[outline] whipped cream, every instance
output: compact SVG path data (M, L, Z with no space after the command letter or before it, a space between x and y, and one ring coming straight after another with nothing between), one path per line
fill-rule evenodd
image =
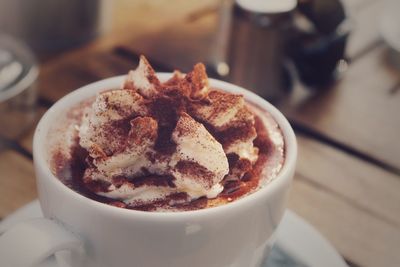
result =
M174 194L185 194L184 201L190 201L201 197L214 198L224 190L223 181L227 179L231 180L240 179L258 159L258 149L253 143L257 135L254 125L254 114L246 107L243 96L210 89L204 65L200 64L195 65L193 71L185 75L177 71L168 82L161 83L150 65L142 56L136 70L130 71L120 89L109 90L98 94L91 107L86 109L79 129L80 146L89 152L88 165L83 178L84 183L97 194L129 204L142 203L151 203L155 201L165 199ZM232 167L228 161L228 155L235 155L242 163ZM244 170L241 166L247 166Z
M171 160L173 169L173 174L176 179L175 184L180 191L186 192L191 196L200 197L205 195L210 198L215 197L224 189L219 183L229 171L228 161L221 144L217 142L213 136L209 133L203 125L197 122L186 113L183 113L178 122L172 136L173 141L177 144L177 149Z
M253 163L258 159L258 149L252 144L257 135L254 126L254 116L250 110L246 106L243 96L220 91L213 91L208 94L209 103L205 105L201 103L193 103L192 106L193 115L200 120L206 122L211 125L217 130L222 132L229 129L244 127L243 133L245 133L245 136L241 136L231 142L224 144L224 150L226 154L235 153L242 159L246 159Z

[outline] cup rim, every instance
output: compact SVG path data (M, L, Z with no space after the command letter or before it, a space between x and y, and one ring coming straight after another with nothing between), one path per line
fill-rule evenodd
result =
M142 216L144 219L149 218L171 219L172 220L197 216L203 216L209 214L233 211L241 206L246 207L250 207L259 200L284 185L292 179L293 173L296 165L297 153L297 141L293 130L288 121L280 111L267 101L250 91L239 86L226 82L215 79L209 78L210 86L216 88L233 93L238 93L244 95L245 99L255 104L262 109L270 113L281 129L283 134L285 146L285 160L282 169L275 178L256 191L232 202L217 206L203 209L184 211L176 211L154 212L134 210L115 207L89 198L73 190L60 181L52 172L45 157L46 150L44 145L48 131L43 130L49 127L49 123L56 118L58 113L91 96L93 96L102 91L117 88L118 88L127 75L120 75L85 85L71 92L60 99L49 108L40 120L36 128L33 139L33 158L36 169L41 169L43 177L36 177L36 179L43 179L52 186L76 199L103 211L118 216ZM162 82L173 76L173 73L157 73L158 77ZM37 176L41 174L36 171Z

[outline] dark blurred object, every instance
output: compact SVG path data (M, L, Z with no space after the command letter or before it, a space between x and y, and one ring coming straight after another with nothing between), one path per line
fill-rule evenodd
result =
M16 37L24 41L37 52L57 51L86 42L105 30L109 23L108 12L112 1L102 0L17 0L0 0L0 31Z
M296 0L264 1L245 1L236 1L233 7L233 14L231 24L228 52L227 63L229 67L229 74L227 78L230 82L240 85L251 90L272 102L279 100L288 90L290 83L290 78L285 67L285 44L292 25L292 13L296 6Z
M329 34L335 31L340 24L346 19L345 11L343 6L339 0L300 0L298 4L298 10L306 16L310 20L317 31L322 34Z
M37 109L36 103L37 97L34 84L38 74L38 70L35 59L27 47L20 42L6 35L0 35L0 126L0 137L15 138L19 136L27 130L31 125L36 117Z
M338 73L346 63L344 59L345 48L351 27L350 22L346 18L344 7L339 0L301 0L298 5L298 12L297 17L301 16L296 20L294 33L290 42L288 41L287 52L295 64L299 77L304 84L315 88L322 88L334 81Z

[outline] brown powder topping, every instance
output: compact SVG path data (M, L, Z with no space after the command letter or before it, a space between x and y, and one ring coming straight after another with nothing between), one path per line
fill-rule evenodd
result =
M208 103L201 102L197 102L193 103L194 112L198 113L198 116L202 116L202 110L207 109L206 120L212 120L225 113L234 107L238 106L238 105L242 106L244 104L243 95L237 95L224 92L216 90L211 90L207 96Z
M191 179L203 181L205 185L211 188L212 186L213 185L208 182L213 178L214 174L208 170L208 169L201 165L196 162L180 160L175 167L177 171Z
M134 145L139 145L148 140L152 141L156 140L158 133L157 135L158 126L157 121L150 117L137 117L130 121L130 129L128 137L129 142Z
M234 126L223 131L215 133L216 139L223 145L224 149L233 143L239 141L245 141L257 135L256 131L252 123L245 123L242 125L238 126Z
M194 67L193 71L189 72L181 81L178 85L183 88L184 91L189 92L190 92L190 97L193 99L201 99L205 97L207 95L209 86L206 71L204 64L200 63L199 63L194 66Z
M131 89L139 91L143 96L148 97L154 94L160 85L161 84L157 77L157 76L154 70L151 66L147 59L142 55L140 58L139 65L137 69L128 73L128 76L124 83L122 87L124 89Z
M145 185L150 186L154 186L169 187L174 188L175 186L173 182L174 178L173 176L169 175L156 175L150 174L150 175L138 177L131 180L132 184L133 183L135 187L139 187Z
M206 164L202 165L186 155L184 161L182 158L174 163L172 175L160 175L166 172L153 173L152 166L147 166L135 174L129 175L118 175L102 180L101 176L87 175L82 175L86 168L96 169L97 163L101 163L101 159L108 159L131 148L140 147L145 143L150 145L150 150L143 149L134 156L139 158L140 154L153 165L169 163L175 154L181 153L181 141L175 138L183 137L193 141L194 145L206 146L200 142L196 142L194 126L180 119L187 117L202 128L218 145L221 152L228 159L229 173L224 177L227 171L220 175L224 180L218 180L225 188L219 197L228 201L246 194L257 186L262 167L271 149L271 142L266 141L269 137L262 131L263 125L246 106L243 96L209 88L208 80L204 65L200 63L195 65L193 70L185 75L177 71L168 81L161 83L147 60L141 55L139 66L136 70L130 72L121 90L129 93L130 101L120 101L111 95L104 95L105 110L115 112L107 114L107 120L97 125L93 125L93 130L98 136L94 136L93 143L88 149L90 156L86 156L86 162L80 177L85 188L91 192L107 192L111 184L117 188L125 185L134 188L145 186L176 188L175 181L182 179L194 179L209 189L216 185L214 181L218 170L210 171ZM209 200L203 196L194 201L188 201L189 197L186 192L177 192L161 199L155 199L151 204L137 201L128 204L105 197L91 196L111 205L142 210L155 210L159 208L172 207L187 210L206 207ZM243 158L234 146L238 143L253 144L254 141L256 160ZM129 108L131 104L136 106Z
M240 158L237 154L231 153L227 155L229 166L229 173L228 177L240 177L240 178L252 169L252 165L250 161L249 160Z
M176 148L176 144L172 140L171 136L174 129L178 120L180 109L182 109L182 103L174 98L167 96L161 96L156 98L151 102L148 105L152 115L158 122L158 137L155 144L154 149L160 153L165 154L170 154L174 153Z
M174 86L179 87L179 83L184 79L185 75L179 71L175 70L172 77L164 83L162 84L167 87L172 87Z

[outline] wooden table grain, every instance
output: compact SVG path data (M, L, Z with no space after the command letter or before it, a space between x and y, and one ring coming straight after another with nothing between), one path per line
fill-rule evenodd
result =
M349 62L348 69L338 81L326 90L317 94L309 91L302 84L295 82L293 93L278 106L290 120L297 134L299 149L298 165L290 196L289 207L312 224L330 241L352 266L371 267L381 266L390 267L400 267L400 143L398 139L400 133L400 72L388 64L388 49L380 37L378 30L379 11L383 1L365 0L345 0L345 6L354 26L346 52ZM125 73L136 66L139 54L143 52L162 71L178 68L186 72L196 61L207 61L212 53L211 41L216 30L218 0L192 1L175 0L139 1L119 0L115 2L114 25L111 32L83 46L49 58L41 63L38 84L40 99L39 115L43 114L54 102L69 92L83 85L104 78ZM34 127L23 136L14 140L8 140L6 146L0 150L0 219L37 197L32 161L32 139Z

